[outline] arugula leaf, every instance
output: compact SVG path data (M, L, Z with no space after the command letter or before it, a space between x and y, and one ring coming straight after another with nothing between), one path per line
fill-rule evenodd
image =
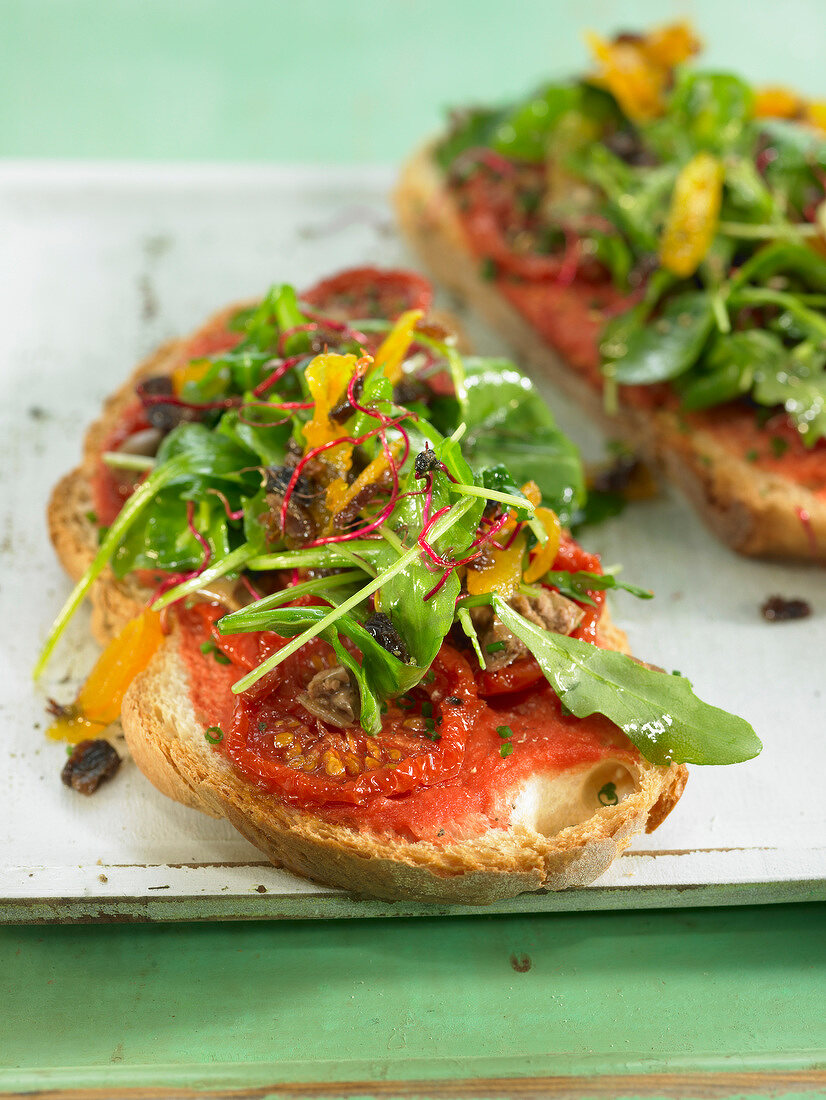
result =
M826 374L821 368L811 371L802 363L795 369L793 356L786 359L788 369L759 379L754 388L754 398L758 403L769 406L782 405L794 423L807 446L811 447L821 438L826 436Z
M156 469L178 457L186 458L185 473L176 478L176 482L185 481L193 493L201 491L206 484L224 481L249 484L259 480L253 472L252 477L239 473L243 468L256 465L256 454L226 436L211 430L203 424L184 422L170 432L162 442L157 455Z
M567 525L574 511L583 505L585 497L585 479L578 451L572 442L560 432L551 413L530 381L507 360L470 357L465 360L467 397L467 436L462 440L464 452L470 462L479 467L505 466L517 485L533 480L538 484L546 504L558 514L563 525Z
M586 571L569 572L551 570L543 576L543 582L557 588L561 594L582 603L593 605L594 601L588 596L589 591L599 591L611 589L622 589L638 598L645 599L653 598L653 592L631 584L622 582L612 573L597 574Z
M481 484L484 488L511 495L524 500L529 504L521 489L516 483L510 471L500 463L491 467L487 467L480 471ZM530 518L533 511L527 508L514 510L517 520L524 521Z
M204 548L189 529L187 519L187 501L183 499L178 490L168 490L159 494L140 518L132 526L118 547L111 564L115 576L120 579L137 569L183 572L199 567L204 559ZM215 496L202 498L195 509L194 526L206 539L210 547L212 560L223 558L231 551L233 541L224 508Z
M826 170L826 142L821 134L810 128L791 121L776 119L761 119L758 124L760 131L775 155L766 163L765 176L768 186L795 210L803 210L808 202L810 189L817 181L816 170Z
M523 618L496 594L491 601L496 615L531 651L561 703L578 718L600 712L621 728L646 759L656 763L730 764L750 759L760 753L762 745L751 726L743 719L698 700L685 677L649 670L619 652L602 649L574 638L546 631Z
M687 410L703 409L731 400L750 391L757 377L774 377L787 361L788 353L777 336L762 329L751 329L745 331L730 333L716 338L696 371L685 376L685 383L679 387L682 395L682 407Z
M699 150L729 154L750 147L753 142L753 130L751 123L754 105L754 93L747 83L734 74L678 69L676 85L665 116L647 128L645 135L662 156L688 156Z
M550 84L526 100L500 115L491 129L488 142L499 153L517 159L532 162L540 162L544 159L548 143L557 123L565 113L578 105L581 100L581 86Z
M440 579L443 570L427 567L424 553L419 552L396 574L381 587L376 599L376 609L388 614L416 662L424 670L430 666L453 623L455 606L461 585L455 569L435 594L429 595ZM468 501L467 510L443 537L430 543L441 556L454 560L463 557L475 537L485 505L484 499L473 498ZM412 548L424 526L423 519L424 496L419 495L402 498L388 524L400 540L405 550ZM433 480L431 515L450 504L450 482L444 474L436 473ZM404 487L405 493L423 487L415 480L412 468ZM435 447L438 458L445 460L445 445ZM388 546L388 554L396 553Z
M686 291L668 300L658 320L634 331L628 340L624 357L611 365L611 373L616 382L627 385L647 384L673 380L691 368L699 357L715 323L711 298L706 292Z

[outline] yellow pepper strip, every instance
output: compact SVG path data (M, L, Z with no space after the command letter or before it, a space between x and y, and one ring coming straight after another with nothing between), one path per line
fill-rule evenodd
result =
M535 513L545 530L548 538L544 545L539 546L524 574L524 580L528 583L533 583L538 580L552 567L560 546L561 536L561 525L555 512L548 508L537 507Z
M805 107L804 118L806 122L822 131L826 131L826 101L822 100L808 102Z
M641 45L646 56L654 63L666 69L671 69L700 51L702 44L688 22L681 21L654 29L644 36Z
M472 562L468 565L466 579L469 595L478 595L494 591L506 600L515 595L521 582L522 570L522 561L526 542L524 533L520 533L507 550L492 550L493 564L485 569L475 569ZM507 524L499 536L507 540L509 533Z
M507 550L490 549L488 553L493 556L493 564L485 568L474 568L473 562L468 564L466 577L469 595L477 595L495 591L506 600L516 593L522 578L522 564L526 541L525 535L521 532ZM551 557L551 564L557 553L561 534L556 516L551 510L539 507L541 500L541 491L534 481L530 481L521 486L521 491L534 507L549 536L548 541L542 548L543 555L546 546L555 543ZM506 543L516 524L515 513L511 512L510 518L499 533L496 541ZM552 518L555 522L557 534L554 539ZM548 571L548 565L541 573Z
M687 277L694 273L711 246L717 227L721 203L724 171L720 161L707 152L699 152L682 168L675 183L670 206L660 246L660 260L663 267L680 277Z
M402 379L402 363L412 340L416 325L424 316L423 311L416 309L402 313L376 352L373 370L383 370L386 377L395 385Z
M199 360L175 368L172 372L172 380L174 395L180 397L187 383L201 381L213 365L210 360Z
M327 486L325 499L326 507L332 517L340 512L355 499L363 489L381 479L388 468L387 455L383 449L376 456L349 486L343 478L337 478ZM401 450L401 444L397 444L390 448L397 456Z
M763 118L771 118L792 119L798 116L803 105L799 96L792 91L781 86L768 86L756 91L754 112L756 117Z
M330 420L329 413L345 397L347 385L357 366L357 358L353 355L322 354L315 357L305 369L305 378L315 405L313 417L304 427L305 453L324 444L332 442L344 434L342 427ZM349 469L353 448L347 443L324 452L324 460L344 473Z
M160 613L147 609L127 623L117 636L107 645L80 691L75 702L46 732L54 740L65 740L74 744L98 733L119 717L125 692L135 678L148 664L163 640Z

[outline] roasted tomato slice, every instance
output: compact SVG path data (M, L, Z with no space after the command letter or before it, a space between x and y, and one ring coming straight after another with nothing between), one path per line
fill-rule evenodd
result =
M135 478L124 477L122 472L115 471L107 466L100 459L92 477L92 496L97 523L107 526L112 523L135 488ZM104 440L100 449L101 453L118 449L130 436L150 426L142 404L137 401L124 410L116 427Z
M485 670L479 674L479 693L484 697L515 693L523 690L544 679L542 671L537 661L532 656L518 660L496 671Z
M240 669L251 670L260 663L261 635L257 633L248 633L229 635L220 634L215 625L216 621L227 613L227 609L219 604L207 603L200 603L191 608L189 614L201 618L201 629L205 636L210 639L219 651Z
M349 269L316 284L301 295L302 300L336 319L345 320L376 318L395 320L406 310L420 309L427 313L432 305L433 293L430 283L417 273L401 270L383 270L371 267Z
M431 668L435 677L403 698L388 705L381 732L371 738L356 725L342 730L310 715L299 700L314 675L337 662L328 644L314 641L283 662L266 681L238 699L231 725L218 748L247 779L302 805L333 803L363 805L375 797L399 795L455 778L463 760L467 736L476 706L476 689L468 662L453 649L445 645ZM279 642L263 641L261 658ZM452 699L461 698L461 707Z

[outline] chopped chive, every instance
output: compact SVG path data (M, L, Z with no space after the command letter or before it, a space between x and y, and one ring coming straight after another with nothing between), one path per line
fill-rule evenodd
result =
M789 445L787 441L781 437L773 436L770 441L771 449L774 457L779 458L785 454Z
M214 659L218 664L223 665L229 665L231 662L230 658L216 647L213 655Z
M98 517L96 511L90 510L85 513L85 518L91 523L96 525L98 521Z
M496 728L496 731L499 736L503 738L509 738L513 737L513 732L512 728L508 725L501 725Z
M514 749L512 742L507 742L502 744L500 748L500 757L505 758L513 753Z
M495 260L491 257L485 257L481 262L479 268L479 273L481 278L486 281L492 281L497 277L498 271L498 266Z
M500 651L506 648L506 641L496 641L485 646L487 654L492 654Z
M266 732L267 728L267 722L262 720L258 722L258 728L259 732Z
M608 782L598 791L598 799L601 805L606 806L618 804L619 800L616 789L616 785L612 782Z
M758 459L759 455L757 449L750 449L745 456L746 461L750 463L755 463Z
M432 717L433 711L433 707L431 701L426 701L422 704L421 711L422 715L427 718Z
M223 740L224 734L220 726L211 726L204 730L204 736L207 741L212 744L218 744Z
M203 642L199 647L201 653L205 655L209 654L216 650L216 646L213 640L210 639Z

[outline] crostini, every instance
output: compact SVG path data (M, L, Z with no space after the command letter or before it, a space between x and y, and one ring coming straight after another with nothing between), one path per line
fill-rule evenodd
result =
M436 278L470 302L500 332L529 367L551 378L607 428L664 470L720 538L744 554L825 562L826 556L826 238L824 231L826 165L825 110L775 88L758 93L736 75L694 69L686 63L699 46L688 26L675 25L644 35L622 34L610 42L591 35L596 69L583 79L549 83L516 105L456 113L448 132L415 155L405 167L395 197L403 233Z
M448 328L428 318L431 288L415 274L360 269L343 273L297 296L290 285L275 286L260 302L222 311L192 336L164 346L113 396L87 436L83 464L58 484L49 506L50 530L61 562L77 582L43 650L42 666L79 603L91 597L93 634L106 648L74 704L64 708L52 732L75 742L100 735L119 712L131 756L157 789L190 807L227 819L278 866L355 893L389 899L484 903L530 890L557 889L593 882L639 831L655 828L677 802L686 780L685 762L728 763L754 756L761 746L749 724L696 699L687 680L634 660L604 607L607 589L627 588L571 537L567 526L585 491L579 458L528 380L510 363L462 356Z

